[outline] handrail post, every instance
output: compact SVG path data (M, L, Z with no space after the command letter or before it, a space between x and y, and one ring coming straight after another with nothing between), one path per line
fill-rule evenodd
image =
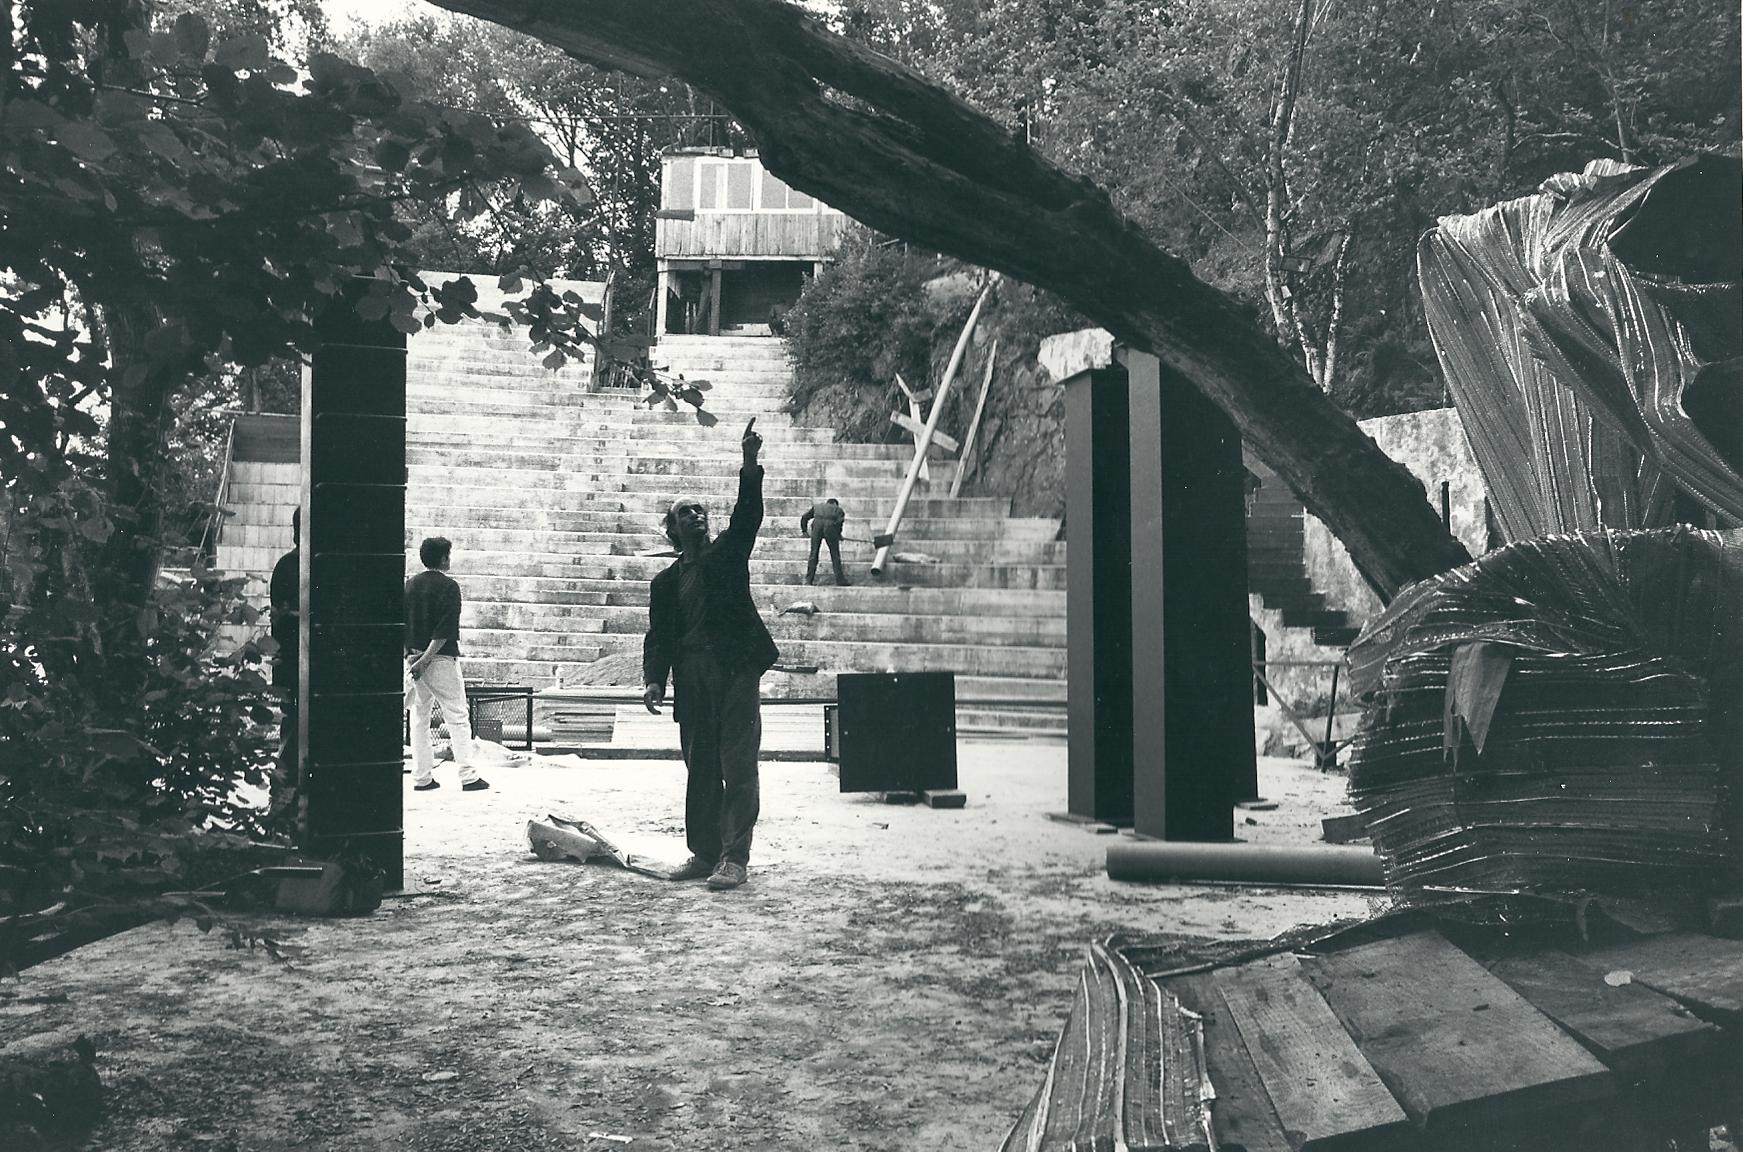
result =
M223 504L226 497L232 462L237 416L233 414L227 434L223 464L211 512L208 517L198 548L197 557L204 557L208 538L212 539L213 555L212 568L217 569L216 548L218 544L216 527L223 512Z
M966 436L958 455L958 464L949 494L953 500L958 497L964 482L984 410L995 367L999 341L995 338L988 353L987 362L975 410Z
M963 329L934 398L931 410L923 430L916 442L916 454L910 465L884 533L874 540L877 548L870 570L873 576L881 576L888 560L889 553L943 410L945 398L957 372L982 308L991 288L991 284L983 288Z

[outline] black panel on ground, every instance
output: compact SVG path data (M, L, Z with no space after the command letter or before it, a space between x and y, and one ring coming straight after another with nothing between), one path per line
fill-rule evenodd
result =
M837 679L840 786L842 792L911 792L956 789L957 777L954 676L953 672L840 674Z

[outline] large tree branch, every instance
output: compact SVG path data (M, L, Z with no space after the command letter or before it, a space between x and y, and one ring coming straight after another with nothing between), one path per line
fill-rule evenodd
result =
M1184 262L1158 248L1114 208L1105 191L1048 163L979 112L900 65L829 32L781 0L431 0L439 6L518 29L588 62L650 76L675 75L720 100L755 135L765 164L780 178L874 227L1055 291L1093 320L1181 373L1232 418L1252 448L1342 540L1360 569L1382 596L1469 559L1463 548L1448 535L1413 476L1390 459L1310 382L1301 367L1265 335L1249 310L1194 277Z

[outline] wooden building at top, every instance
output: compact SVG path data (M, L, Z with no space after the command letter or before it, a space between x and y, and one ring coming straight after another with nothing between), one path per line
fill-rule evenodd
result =
M671 151L663 157L661 206L656 223L657 293L657 334L764 334L773 314L792 306L807 275L816 272L837 247L846 218L842 213L785 184L764 168L755 152L715 148L690 148Z

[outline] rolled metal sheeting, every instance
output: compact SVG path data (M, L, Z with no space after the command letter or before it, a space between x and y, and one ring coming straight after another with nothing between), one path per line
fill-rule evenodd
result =
M1351 647L1352 684L1367 708L1350 757L1350 793L1384 862L1387 884L1405 902L1430 902L1453 890L1593 890L1639 895L1666 888L1701 889L1737 862L1737 800L1743 793L1743 534L1680 528L1640 532L1599 531L1521 541L1405 591ZM1456 652L1470 644L1491 644L1510 656L1481 749L1455 721L1447 683Z

